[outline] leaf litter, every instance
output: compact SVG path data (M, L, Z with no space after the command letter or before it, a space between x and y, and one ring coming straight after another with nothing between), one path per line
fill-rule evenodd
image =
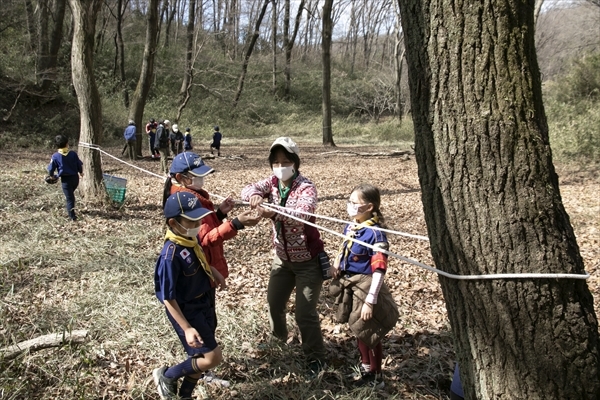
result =
M161 213L162 181L104 156L104 172L128 179L126 202L121 206L95 206L78 197L79 223L68 223L61 188L42 183L49 152L29 151L2 155L0 165L5 172L0 179L6 189L0 202L1 244L0 255L0 347L51 333L88 328L91 338L83 345L67 345L26 354L10 361L1 359L0 398L73 399L158 399L151 376L152 368L181 361L185 357L160 304L153 295L153 267L162 244L165 226ZM439 281L433 274L397 259L391 259L386 280L400 309L400 320L384 342L385 389L377 392L351 388L347 376L358 363L356 340L346 326L334 321L335 308L325 282L319 306L322 327L331 365L315 379L308 379L303 369L299 332L293 321L293 301L289 307L289 338L285 343L270 338L266 305L266 291L272 254L270 224L265 220L255 227L246 229L224 244L230 270L227 290L217 293L218 326L217 337L223 349L224 361L214 373L232 382L231 388L205 387L213 399L388 399L447 399L454 361L452 336ZM347 220L345 203L352 187L361 182L369 182L382 189L382 210L390 229L427 236L414 157L384 157L385 148L351 148L358 152L376 152L374 157L352 157L328 152L321 146L301 145L301 172L316 184L319 194L318 214ZM590 279L587 283L596 298L599 292L600 245L598 231L600 224L599 184L597 168L578 170L569 166L558 167L563 201L572 221ZM205 180L205 187L210 193L238 198L241 189L247 184L268 176L267 144L223 148L223 157L205 159L217 172ZM390 235L391 251L433 266L427 242ZM321 234L330 257L336 253L342 239L325 231ZM161 170L158 161L140 160L135 164L157 174ZM337 223L320 219L317 223L340 233L343 227ZM232 217L245 208L241 204L232 211ZM115 155L120 148L108 148Z

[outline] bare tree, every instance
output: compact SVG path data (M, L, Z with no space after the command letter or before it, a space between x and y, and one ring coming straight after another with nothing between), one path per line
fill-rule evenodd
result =
M192 61L194 41L195 24L196 14L195 16L196 6L196 0L189 0L189 11L187 29L187 46L185 66L184 76L181 87L180 92L180 96L184 97L188 91L189 92L191 86L190 83L192 71Z
M52 83L56 80L57 74L58 53L60 48L63 35L63 27L66 4L66 0L54 0L53 4L52 17L53 24L49 39L49 44L47 47L47 53L40 59L41 83L41 91L43 92L47 91Z
M244 57L242 68L242 72L238 81L238 85L234 99L232 105L235 109L239 101L243 88L247 71L248 64L258 37L259 37L260 27L270 0L264 0L262 7L254 26L254 32L252 36Z
M331 17L333 0L325 0L323 7L322 20L323 27L322 32L322 69L323 73L322 82L322 107L323 123L322 132L324 145L335 146L333 139L331 107L331 48L333 25Z
M533 3L502 0L458 3L448 0L399 0L406 43L413 117L415 128L415 148L431 250L436 266L443 271L465 275L508 273L561 273L584 274L585 270L573 230L562 202L548 138L548 127L542 100L541 81L534 44ZM600 361L598 325L589 288L583 279L528 278L495 280L455 280L441 277L440 281L454 335L463 386L467 399L600 399Z
M117 4L116 13L109 9L116 21L116 31L114 36L115 48L115 56L113 73L116 77L118 70L121 88L123 95L123 102L125 107L129 108L129 94L127 86L125 70L125 54L123 37L122 32L122 24L124 15L129 3L129 0L125 0L125 4L123 4L123 0L117 0Z
M80 113L80 141L93 144L102 144L102 114L100 97L94 77L94 42L96 18L102 4L102 0L69 0L71 11L73 16L74 28L71 53L72 80L77 96ZM80 186L86 199L93 202L101 202L105 196L102 186L102 171L100 153L88 148L81 148L79 154L83 164L84 176Z
M401 26L401 20L400 9L396 6L396 17L395 40L396 38L394 53L394 60L396 76L395 86L396 90L396 101L395 114L400 122L403 120L404 111L402 97L402 89L401 82L403 70L403 61L405 56L404 35Z
M272 29L272 93L276 96L277 90L277 37L277 26L278 22L277 13L277 2L273 0L272 9L272 19L271 17L272 26L271 31Z
M288 24L284 23L284 38L285 60L285 97L288 98L290 93L291 85L291 66L292 52L299 29L301 20L302 13L304 9L305 0L300 0L294 24L294 30L290 39L289 32L289 16L290 0L285 0L286 4L285 19Z
M129 111L129 118L134 120L137 128L136 141L136 155L142 157L142 137L141 130L143 123L143 114L148 94L151 86L157 42L158 30L158 14L159 0L149 0L146 31L145 45L140 76L135 91L133 95L131 107Z

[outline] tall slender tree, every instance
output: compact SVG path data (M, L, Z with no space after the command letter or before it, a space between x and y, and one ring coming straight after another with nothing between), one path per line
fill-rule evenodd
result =
M252 54L255 45L258 39L260 31L260 27L268 6L271 0L264 0L258 16L255 22L254 27L254 31L245 54L242 66L242 71L240 77L238 81L238 85L233 101L232 105L235 109L239 101L243 88L250 58Z
M286 0L286 19L288 22L286 27L284 27L284 38L285 60L285 97L288 98L290 94L291 86L291 68L292 52L299 29L302 15L304 8L305 0L300 0L294 24L294 29L290 38L289 29L289 16L290 0Z
M331 47L333 27L333 23L331 17L333 0L325 0L323 7L322 20L322 77L322 115L323 121L322 132L324 145L335 146L333 139L331 107Z
M80 114L80 141L93 144L102 144L102 116L100 96L94 77L94 46L96 18L102 4L102 0L69 0L74 26L71 54L72 81L77 95ZM104 197L102 185L102 171L100 153L89 148L81 147L79 154L83 164L84 176L80 186L87 201L101 202Z
M186 35L186 39L187 45L186 52L185 67L184 76L181 87L180 92L180 97L184 98L188 90L190 79L191 81L192 67L192 62L194 42L195 23L196 17L196 0L189 0L189 7L188 21Z
M147 19L146 34L144 52L140 74L136 89L132 97L131 106L129 113L129 118L135 121L138 133L136 136L136 155L142 157L142 135L141 133L143 121L143 113L148 95L152 82L155 55L157 46L158 28L158 9L160 0L149 0L147 15Z
M456 2L452 0L399 0L405 36L415 136L415 148L425 214L433 259L440 270L466 275L505 273L562 273L583 274L585 270L573 230L562 202L548 137L548 126L542 101L541 80L534 43L534 1L490 0L483 2ZM598 326L591 293L584 279L529 278L494 280L456 280L440 278L455 341L465 395L469 399L600 399L600 360Z

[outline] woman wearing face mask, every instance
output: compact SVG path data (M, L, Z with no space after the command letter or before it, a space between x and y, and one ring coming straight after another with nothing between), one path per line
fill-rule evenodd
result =
M298 146L290 137L279 137L271 146L268 159L274 175L247 186L241 191L242 200L249 201L252 208L257 208L262 216L272 220L275 255L271 269L267 295L271 328L273 335L285 341L288 335L286 320L287 303L294 288L296 288L295 311L295 318L301 333L303 351L306 355L310 372L315 374L325 367L326 355L322 337L319 318L316 308L319 298L323 279L318 255L325 250L318 230L299 221L259 206L264 202L286 207L288 213L298 218L314 222L315 218L299 213L293 210L314 213L317 205L317 192L314 184L302 175L299 170L300 162Z
M357 242L364 242L376 248L388 250L389 246L385 233L371 228L383 226L383 216L380 210L380 193L377 187L367 184L362 184L353 189L347 204L348 213L354 223L346 226L344 233L349 239L344 240L330 273L334 278L330 286L330 293L337 297L338 311L336 318L340 322L348 322L351 330L357 337L361 362L357 369L355 385L380 389L385 386L382 374L382 345L381 340L394 326L398 318L397 306L383 280L387 267L387 255Z
M188 192L194 195L200 202L202 207L214 212L203 218L198 234L198 240L220 288L226 288L225 280L229 274L227 262L224 256L223 241L235 237L238 231L247 226L254 226L260 221L261 217L256 215L252 210L247 210L231 220L223 221L234 206L234 200L229 197L222 202L216 210L214 204L209 198L209 193L203 189L204 179L215 170L205 164L200 156L191 152L183 152L174 157L170 170L170 179L166 179L163 195L163 206L169 196L178 192ZM228 387L230 382L217 378L209 372L204 374L203 379L207 382L215 383ZM215 288L211 291L212 305L215 306Z

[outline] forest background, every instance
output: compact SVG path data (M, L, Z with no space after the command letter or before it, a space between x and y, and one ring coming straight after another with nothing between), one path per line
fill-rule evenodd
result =
M180 352L149 289L148 273L160 241L161 222L156 179L141 176L112 161L103 160L104 171L129 178L128 199L122 209L83 207L84 223L68 227L63 220L61 194L54 188L30 184L42 175L54 134L63 133L77 140L79 129L79 111L71 80L70 48L73 27L66 1L7 1L0 9L0 97L3 186L13 188L2 199L1 227L7 228L2 238L1 347L50 332L87 328L92 335L88 344L32 353L22 358L1 360L0 398L156 398L149 375L155 365L179 359ZM285 36L285 1L268 8L256 36L253 31L264 3L247 1L196 2L189 80L185 83L190 3L183 1L160 2L160 26L152 83L142 120L165 118L191 128L200 153L204 153L214 124L222 127L230 155L244 155L243 166L238 157L210 160L222 175L215 176L223 186L208 182L208 190L239 193L242 178L221 180L243 170L244 179L257 179L266 173L263 151L273 137L288 133L302 143L304 170L320 187L320 211L327 215L343 217L341 205L353 183L348 172L336 170L349 159L337 154L324 160L322 147L306 145L321 142L321 2L307 0L298 19L298 2L290 2L288 40ZM264 314L264 278L256 282L254 267L267 265L262 255L269 250L267 225L246 232L225 248L237 274L221 299L220 334L226 349L226 364L216 372L238 383L232 391L211 390L217 398L446 398L453 360L452 340L438 283L429 275L403 265L392 265L390 279L404 315L386 345L385 369L391 377L384 393L355 392L345 386L342 367L355 361L354 344L346 329L331 320L331 302L325 299L320 310L335 370L318 382L306 382L297 367L297 331L283 348L269 341ZM597 194L600 112L599 4L595 1L542 2L536 25L536 41L553 152L561 178L562 190L590 274L598 269ZM331 77L334 143L365 153L410 148L413 136L401 32L397 32L397 3L380 1L335 2ZM146 2L104 2L98 18L94 46L95 74L102 104L103 146L117 155L142 66L147 6ZM390 220L408 221L407 231L425 233L415 165L376 157L362 159L356 173L387 189L384 199ZM400 253L431 263L426 245L393 243ZM597 277L590 282L591 291L598 296ZM253 37L256 41L251 55L246 59ZM286 69L286 48L291 60ZM339 239L327 238L330 247Z
M206 1L164 0L160 4L156 52L150 90L145 104L143 124L151 118L168 119L191 129L197 140L209 141L212 125L220 125L227 139L273 136L290 132L319 140L323 126L321 114L322 73L320 4L317 0L276 2L268 7L256 32L256 25L267 2L230 0ZM0 109L2 117L0 146L50 147L48 139L60 132L77 139L79 130L79 115L71 74L70 52L73 27L67 0L39 1L5 0L0 11ZM402 34L399 28L396 1L337 1L332 10L333 34L331 76L332 129L335 141L342 143L410 142L413 137ZM578 1L537 1L536 44L544 86L544 97L554 155L557 159L597 160L600 144L598 99L599 95L599 8L596 0ZM94 51L94 71L102 102L103 144L119 139L130 115L130 100L140 77L145 42L147 2L120 0L104 3L98 15ZM190 24L190 4L193 8L194 24Z

